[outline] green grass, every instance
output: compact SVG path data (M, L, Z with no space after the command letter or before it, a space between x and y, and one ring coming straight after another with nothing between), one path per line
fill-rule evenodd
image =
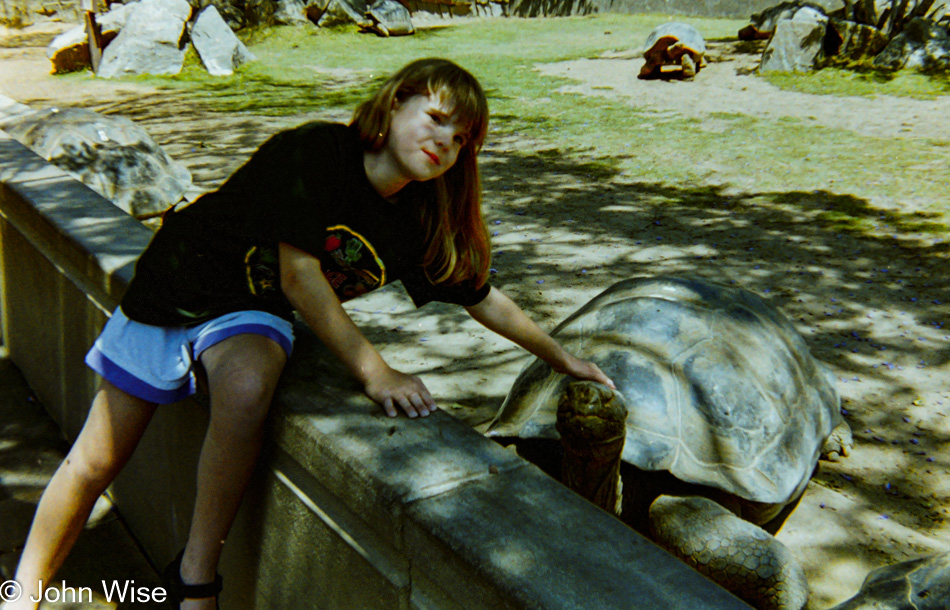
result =
M764 120L736 114L721 114L701 120L661 115L620 102L557 92L572 81L544 76L535 69L536 64L638 51L649 32L667 16L596 15L587 17L461 21L455 26L420 30L415 36L385 39L345 29L280 27L247 31L242 34L259 60L245 65L232 77L210 77L191 54L182 73L174 77L139 77L138 81L178 91L192 102L218 112L290 116L323 109L353 109L385 76L416 57L439 56L453 59L473 72L486 88L492 112L492 138L525 138L539 154L556 155L609 180L688 186L741 184L752 195L820 192L849 195L839 204L817 212L816 220L840 230L874 231L880 214L847 203L857 198L865 202L913 200L924 216L904 221L901 230L945 232L950 209L945 193L950 182L950 142L869 137L789 119ZM950 93L946 79L905 72L896 76L828 68L809 75L769 75L768 80L781 88L825 95L901 95L928 99ZM732 38L744 21L690 19L710 40Z
M764 76L771 84L786 90L822 95L874 97L881 95L908 97L916 99L933 99L940 96L950 95L950 74L924 74L911 70L893 71L874 69L867 66L856 65L849 68L839 67L829 67L810 73L769 73Z
M650 30L666 18L659 16L607 16L557 19L505 19L469 22L461 26L419 30L415 36L387 39L358 33L351 28L333 29L282 27L252 30L243 34L251 49L262 60L245 65L234 77L225 78L208 76L194 57L187 61L183 72L173 78L139 77L141 82L194 92L204 102L223 111L243 110L282 115L311 109L341 106L350 107L376 85L377 81L413 59L428 56L447 57L467 67L480 79L489 95L494 115L516 115L523 101L546 96L550 84L533 75L533 64L585 57L595 57L609 51L639 49ZM693 20L711 36L723 36L734 31L736 22L717 20ZM363 78L356 82L340 82L326 76L320 69L358 69Z

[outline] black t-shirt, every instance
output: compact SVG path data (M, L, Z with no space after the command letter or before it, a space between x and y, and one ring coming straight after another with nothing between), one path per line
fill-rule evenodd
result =
M274 135L216 191L205 195L192 204L166 215L163 224L137 262L134 277L120 305L129 319L160 326L194 325L233 311L263 310L290 319L293 311L280 287L278 244L284 242L319 258L325 275L341 302L400 279L417 307L434 300L469 306L479 303L488 293L488 284L476 289L474 280L452 285L430 283L421 264L426 243L418 211L426 199L435 196L431 183L411 183L398 193L396 203L382 198L373 188L365 174L362 149L354 129L343 125L314 122Z

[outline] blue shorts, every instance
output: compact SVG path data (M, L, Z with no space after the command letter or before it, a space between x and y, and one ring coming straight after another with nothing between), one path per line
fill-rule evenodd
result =
M187 327L160 327L130 321L118 307L85 358L86 364L110 383L127 393L153 403L164 404L173 403L195 393L197 388L195 364L204 350L232 336L243 334L256 334L272 339L280 345L289 358L294 340L291 323L277 316L261 311L244 311L227 314L199 325Z

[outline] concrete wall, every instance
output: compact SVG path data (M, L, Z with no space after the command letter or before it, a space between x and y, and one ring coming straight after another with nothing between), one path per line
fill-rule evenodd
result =
M259 608L738 608L746 606L605 513L598 510L528 464L441 411L422 422L388 419L366 398L304 328L275 400L261 463L225 550L222 569L226 584L221 606L232 609ZM150 232L106 201L0 132L0 258L3 338L11 356L47 408L71 438L80 430L93 391L94 378L82 364L83 355L130 280L134 260L150 238ZM194 467L208 415L199 399L161 408L129 465L110 490L118 509L156 566L166 564L185 540L194 492Z

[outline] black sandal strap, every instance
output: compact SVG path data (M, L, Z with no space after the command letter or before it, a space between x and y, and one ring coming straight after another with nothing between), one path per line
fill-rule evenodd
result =
M182 550L177 556L165 569L163 573L163 580L168 593L175 603L179 603L185 599L196 599L217 597L222 590L223 580L220 574L216 574L215 580L211 583L193 584L184 584L181 578L180 569L184 551Z

